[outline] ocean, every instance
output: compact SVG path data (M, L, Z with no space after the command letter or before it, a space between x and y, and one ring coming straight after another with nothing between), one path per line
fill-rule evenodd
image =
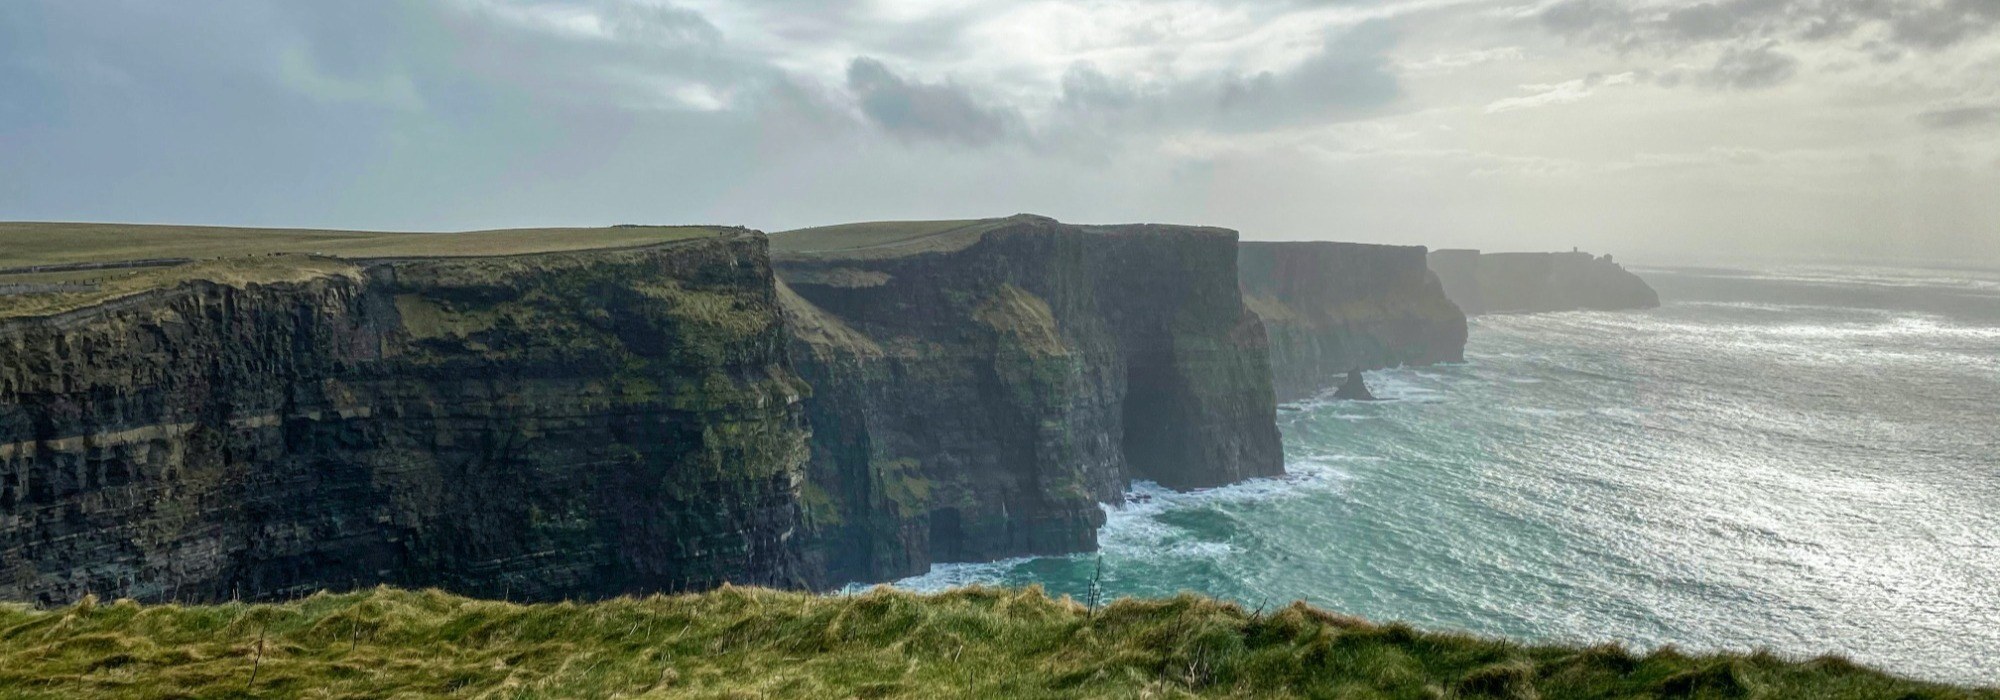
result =
M1354 616L1533 642L1620 643L1641 651L1670 644L1686 651L1767 649L1798 658L1833 652L1899 674L1948 682L2000 684L2000 272L1811 266L1749 268L1636 268L1662 295L1663 307L1643 312L1583 312L1474 318L1465 364L1370 373L1379 404L1308 400L1279 410L1290 476L1180 494L1142 483L1110 513L1098 554L945 565L896 585L920 590L972 583L1041 586L1082 599L1098 569L1106 596L1163 596L1189 590L1271 609L1298 600Z

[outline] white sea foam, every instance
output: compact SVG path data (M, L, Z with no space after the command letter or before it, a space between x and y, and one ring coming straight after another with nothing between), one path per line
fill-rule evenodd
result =
M1193 539L1186 530L1157 520L1166 512L1226 504L1252 503L1337 489L1352 476L1329 462L1380 459L1376 457L1323 455L1292 462L1285 476L1250 480L1216 488L1177 492L1150 481L1137 481L1119 504L1102 504L1108 520L1099 533L1100 550L1114 555L1148 559L1201 559L1220 560L1237 552L1229 543ZM932 592L973 584L996 584L1036 557L1017 557L990 562L933 564L928 572L895 581L887 585L906 590ZM867 591L874 584L850 584L841 591L850 594Z
M975 584L992 584L1000 582L1009 573L1019 566L1032 561L1033 557L1018 557L989 562L933 564L928 572L895 581L888 584L896 588L920 592L935 592ZM868 590L872 584L850 584L842 592L851 593Z
M1295 461L1287 465L1288 473L1281 477L1255 479L1215 488L1177 492L1148 481L1135 482L1124 503L1103 505L1108 519L1099 534L1100 548L1116 555L1142 559L1178 559L1197 558L1220 559L1236 551L1229 543L1195 540L1187 530L1159 520L1159 516L1169 512L1219 506L1236 505L1299 497L1340 489L1353 476L1329 462L1345 459L1374 459L1364 457L1318 456Z

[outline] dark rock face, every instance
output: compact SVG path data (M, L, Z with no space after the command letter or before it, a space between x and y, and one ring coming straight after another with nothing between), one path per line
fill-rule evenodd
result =
M762 236L746 233L649 249L504 258L383 262L299 282L239 287L202 282L56 317L0 322L0 599L57 603L93 592L155 601L275 598L358 584L441 586L469 594L541 599L711 587L727 581L797 587L812 578L792 542L807 454L798 380L791 370Z
M919 573L931 563L1091 549L1103 511L1136 478L1189 489L1283 472L1265 332L1238 294L1233 231L1175 227L1078 227L1026 216L974 237L907 255L784 261L790 287L775 278L764 237L748 231L648 248L502 257L319 262L290 281L265 284L194 282L54 316L0 320L0 600L66 603L88 592L150 600L271 599L378 582L527 600L702 589L729 582L801 588Z
M1098 503L1116 500L1132 479L1149 479L1174 488L1206 487L1283 472L1264 328L1244 307L1237 288L1234 231L1162 226L1085 227L1020 216L961 248L890 256L780 256L775 264L792 295L785 305L796 368L815 389L806 409L814 432L806 515L815 540L810 553L837 581L885 579L922 571L931 563L1089 550L1104 516Z
M1378 400L1367 387L1363 374L1360 370L1354 370L1349 372L1346 379L1336 391L1333 397L1340 400L1363 401L1374 401Z
M1481 253L1475 250L1441 250L1430 253L1430 266L1442 281L1446 293L1468 314L1547 312L1577 310L1623 310L1659 307L1658 294L1636 275L1614 262L1610 256L1595 257L1586 253Z
M1424 247L1321 242L1244 242L1239 253L1241 289L1247 306L1261 318L1270 337L1272 370L1279 400L1306 398L1336 384L1351 371L1461 361L1467 334L1466 317L1445 295L1437 278L1428 271Z

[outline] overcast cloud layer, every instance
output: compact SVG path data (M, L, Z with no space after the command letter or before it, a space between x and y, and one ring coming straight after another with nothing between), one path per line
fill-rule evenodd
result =
M1746 255L2000 261L2000 0L1555 0L1102 0L466 0L335 2L16 0L0 4L0 220L95 220L400 229L706 222L779 229L852 220L989 216L1029 211L1082 222L1166 221L1232 226L1249 238L1354 240L1503 249L1594 249L1644 261Z

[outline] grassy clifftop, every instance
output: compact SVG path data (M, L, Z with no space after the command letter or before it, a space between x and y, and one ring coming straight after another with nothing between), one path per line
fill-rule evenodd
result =
M2000 698L2000 694L1899 680L1831 657L1797 662L1766 655L1689 656L1669 650L1639 656L1613 647L1539 647L1375 625L1297 605L1262 613L1196 597L1114 603L1092 615L1080 606L1030 590L966 589L927 597L882 589L851 598L726 587L701 595L528 606L393 589L313 597L281 605L151 606L89 602L47 612L0 607L0 696L12 698L425 698L734 698L1147 697L1532 698L1605 697Z
M627 226L604 228L552 228L430 233L413 233L80 223L0 222L0 270L33 266L95 263L168 258L208 258L295 253L347 258L508 255L636 246L717 235L725 229L702 227Z
M948 252L962 249L978 241L984 234L1010 225L1048 219L1023 214L1003 218L959 220L865 222L800 229L771 234L771 248L775 254L841 258L868 258L891 257L929 252Z
M638 247L725 235L730 228L629 226L605 228L546 228L437 233L410 233L78 223L0 222L0 318L49 315L87 307L147 291L171 288L198 280L238 286L299 281L320 277L358 274L358 269L350 260L390 258L451 258L496 257Z

